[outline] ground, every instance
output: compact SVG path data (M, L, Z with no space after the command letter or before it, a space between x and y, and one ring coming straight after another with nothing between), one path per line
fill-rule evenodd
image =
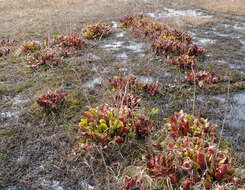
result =
M70 57L61 64L51 67L45 66L34 70L27 67L24 61L15 53L0 58L0 185L0 189L8 190L25 189L84 189L84 182L103 187L103 183L95 180L86 160L86 156L76 159L71 156L72 149L78 137L77 127L84 111L105 102L109 102L108 78L115 76L134 75L142 82L159 80L160 86L160 93L155 97L148 96L144 97L145 106L159 108L159 118L169 117L175 111L183 110L208 119L218 124L219 128L224 124L225 129L222 135L225 139L231 141L239 157L239 163L244 163L245 143L244 119L245 101L245 2L241 0L198 1L190 0L173 1L114 0L26 0L22 1L10 0L1 0L0 5L0 40L8 38L15 39L20 45L23 41L34 40L41 41L44 36L52 36L59 33L80 32L87 24L105 22L113 25L113 33L107 38L90 42L89 48L84 49L81 56ZM173 27L190 33L193 37L194 42L206 48L208 53L199 68L207 70L228 78L227 82L215 85L209 90L199 89L185 83L183 79L184 74L176 67L171 65L162 57L156 56L152 53L149 42L117 27L120 18L131 13L145 13ZM62 87L68 94L66 103L58 111L46 113L36 103L36 98L46 92ZM104 169L96 168L97 176L103 176ZM99 167L101 161L94 157L94 165ZM137 151L131 156L137 155Z

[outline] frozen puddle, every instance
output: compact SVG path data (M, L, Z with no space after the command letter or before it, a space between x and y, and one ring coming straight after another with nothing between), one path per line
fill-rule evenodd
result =
M171 17L180 16L192 16L206 18L212 18L212 15L208 15L204 13L199 10L191 10L193 9L185 10L178 10L167 8L166 7L164 12L160 12L159 10L153 13L148 13L146 14L152 17L161 18Z
M238 23L240 24L236 24L232 27L235 29L239 31L245 31L245 23Z
M114 28L118 28L118 22L112 21L112 27Z
M125 59L129 57L128 56L127 53L124 52L122 53L117 54L117 58Z
M213 16L209 15L206 15L202 12L199 10L191 10L193 9L187 10L179 10L169 9L165 9L168 11L167 16L167 17L176 16L182 16L186 15L191 16L197 16L205 18L210 18Z
M102 47L110 51L112 50L115 51L126 50L131 51L136 53L140 56L145 56L145 45L146 45L145 43L129 42L129 44L127 45L122 45L127 42L119 41L116 41L112 42L113 43L103 45ZM124 52L123 53L119 53L117 56L117 57L122 58L127 58L128 55Z
M109 50L117 50L122 47L124 46L122 46L124 42L122 41L115 41L109 44L107 44L103 46L102 47Z
M242 50L245 51L245 39L241 39L240 42L242 46L241 47Z
M126 46L126 48L134 51L135 52L139 52L137 53L144 52L144 48L145 44L143 43L130 42L130 45L128 46Z
M207 38L201 38L196 40L198 41L196 42L198 46L199 45L206 45L215 44L216 42L216 40L209 39Z
M100 77L96 77L98 78L95 78L87 82L83 85L83 88L89 88L87 89L94 88L96 84L101 84L102 80L102 78Z

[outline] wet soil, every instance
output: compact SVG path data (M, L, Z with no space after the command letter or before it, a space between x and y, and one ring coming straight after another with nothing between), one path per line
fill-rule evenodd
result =
M113 33L107 38L96 41L91 41L91 46L80 56L67 59L64 65L53 68L47 68L34 71L25 68L24 63L19 60L13 61L13 57L1 59L0 71L1 75L0 86L0 140L3 145L0 150L1 163L0 188L8 190L27 189L48 189L57 190L86 188L87 182L93 184L92 175L89 168L84 166L79 160L75 162L70 158L71 149L76 139L76 132L73 128L77 125L83 112L90 106L96 106L108 100L107 91L108 78L118 75L125 76L134 74L140 82L149 82L160 81L160 93L155 97L147 96L143 97L146 106L152 106L160 109L159 118L167 117L175 111L182 110L207 118L213 123L217 123L219 131L224 124L224 131L222 135L226 140L231 141L235 149L245 155L245 88L235 90L231 89L213 93L206 90L197 89L194 94L195 87L184 82L184 73L174 66L170 65L164 57L154 55L151 50L151 43L132 34L118 27L119 19L108 17L106 21L113 24ZM189 25L184 28L193 36L193 42L207 49L206 59L200 60L199 67L228 76L233 73L235 82L243 82L245 78L245 16L239 16L221 13L212 13L199 9L182 9L181 5L169 3L163 6L154 4L150 1L145 1L145 9L141 11L163 22L165 19L188 15L214 21L197 26ZM61 86L72 95L60 113L44 113L35 103L35 97L50 89L58 88ZM230 86L227 81L223 86ZM15 76L14 80L11 74ZM193 111L193 102L195 106Z

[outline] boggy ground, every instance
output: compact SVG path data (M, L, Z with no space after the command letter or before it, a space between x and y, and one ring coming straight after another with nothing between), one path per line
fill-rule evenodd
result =
M104 22L112 23L114 32L109 37L96 41L90 41L89 47L83 51L82 56L70 57L57 66L53 67L44 66L34 70L27 68L25 63L13 53L6 57L0 58L0 181L0 189L54 189L58 190L67 189L84 189L84 180L103 188L104 184L100 184L94 179L90 169L84 162L83 157L76 160L70 154L77 137L77 126L84 111L105 102L109 102L108 78L118 75L134 75L141 81L153 81L158 80L160 84L160 94L154 97L148 96L143 97L145 106L160 108L159 118L170 116L175 111L183 110L190 113L207 118L221 126L226 114L224 137L232 142L235 150L244 154L245 140L244 124L245 94L245 18L243 9L245 5L244 1L234 1L230 4L226 1L222 1L214 6L211 1L203 1L199 3L195 1L148 1L106 0L40 1L28 0L24 1L0 1L0 39L8 38L14 38L21 44L23 40L42 40L43 36L59 33L78 32L88 23ZM206 57L199 67L230 78L230 82L214 85L212 90L202 90L184 82L184 74L176 67L171 65L162 57L157 57L151 52L150 43L135 36L117 27L120 17L137 12L148 14L156 19L169 25L190 32L193 36L194 42L206 48L208 52ZM67 102L56 112L45 113L35 102L35 98L46 92L62 87L68 94ZM97 176L103 176L105 171L98 155L95 159L95 166L102 166L102 168L96 168ZM239 161L242 166L243 158ZM236 10L236 6L241 8Z

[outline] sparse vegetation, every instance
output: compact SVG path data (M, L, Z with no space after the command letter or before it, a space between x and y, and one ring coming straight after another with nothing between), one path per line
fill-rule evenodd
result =
M18 43L14 40L13 40L7 39L9 40L4 40L0 41L0 57L8 55L11 51L13 47L15 47L17 44Z
M245 17L217 13L214 5L212 14L207 11L191 9L200 5L191 0L188 4L173 0L145 1L141 0L129 1L60 0L26 1L10 1L2 0L0 4L1 9L0 26L0 173L0 189L83 189L148 190L241 189L245 189L244 151L244 132L242 128L243 94L245 83L243 61L244 42L243 35ZM207 8L202 1L201 7ZM231 8L237 6L237 0ZM183 21L188 15L188 22ZM131 14L139 12L145 14Z

